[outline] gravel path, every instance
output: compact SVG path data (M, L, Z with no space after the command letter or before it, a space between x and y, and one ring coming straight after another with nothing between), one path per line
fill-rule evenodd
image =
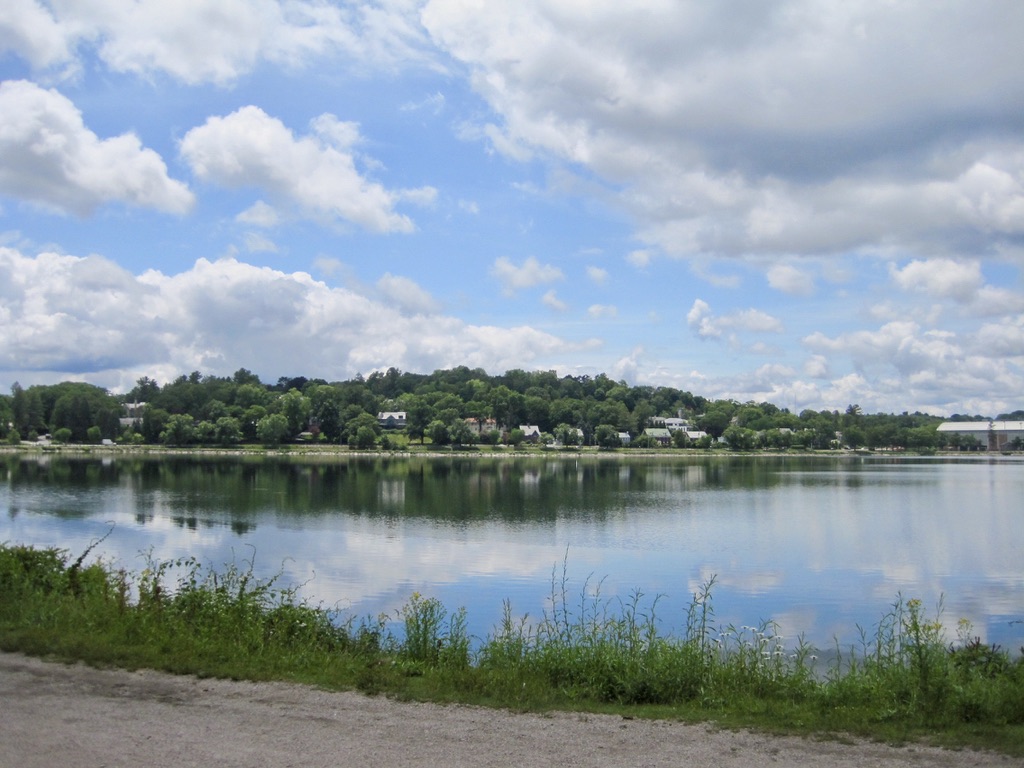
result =
M284 767L371 766L494 766L522 768L592 766L672 766L730 768L774 766L886 767L921 766L1024 766L1024 761L993 755L915 747L893 748L870 743L848 744L723 731L710 727L577 714L527 715L470 707L404 703L353 693L326 692L292 684L260 684L179 677L149 671L97 670L86 666L50 663L16 654L0 654L0 768L92 768L122 766Z

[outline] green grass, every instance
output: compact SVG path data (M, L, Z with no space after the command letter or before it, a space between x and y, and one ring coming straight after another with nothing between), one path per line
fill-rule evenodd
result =
M239 679L276 679L418 700L455 701L530 711L561 709L686 720L834 738L861 736L897 743L919 741L1024 755L1024 662L970 637L970 626L961 622L956 642L946 642L940 622L925 615L920 601L898 599L884 612L874 632L849 649L837 648L824 668L815 649L779 638L773 624L723 628L714 623L713 578L693 597L682 637L658 633L657 602L636 591L626 602L601 598L599 585L584 585L579 597L570 596L564 571L553 574L550 606L535 622L514 616L507 602L501 623L482 641L471 644L464 610L449 611L438 600L416 594L395 615L357 621L300 600L295 589L253 577L250 567L231 564L216 570L189 559L150 563L140 573L114 569L100 560L87 564L88 550L74 560L63 550L0 545L0 649L92 663Z

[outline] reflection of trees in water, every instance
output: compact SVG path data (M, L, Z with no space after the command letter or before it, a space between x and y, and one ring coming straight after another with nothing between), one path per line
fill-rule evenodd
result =
M128 493L136 521L144 525L162 517L188 529L227 525L238 534L250 532L265 515L283 522L289 518L342 514L373 517L433 519L460 522L479 520L522 522L588 517L599 520L608 515L655 507L665 499L693 492L732 489L768 489L787 482L860 484L857 472L836 472L837 459L759 457L625 458L472 457L418 458L356 457L346 460L305 460L241 457L170 456L121 459L49 456L8 460L2 468L12 487L41 485L76 493L84 489ZM73 508L50 510L55 514L85 514Z

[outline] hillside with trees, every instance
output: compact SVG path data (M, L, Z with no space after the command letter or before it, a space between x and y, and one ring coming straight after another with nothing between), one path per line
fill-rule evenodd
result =
M527 438L520 425L537 426L542 444L657 447L665 444L644 433L667 418L686 420L687 430L675 429L666 448L706 448L722 446L735 450L833 449L844 448L931 450L941 447L974 448L963 441L954 446L940 446L935 428L943 419L925 414L865 414L853 403L843 411L805 410L797 414L773 404L709 399L670 387L634 386L604 376L558 376L552 371L510 370L498 376L464 366L425 374L406 373L394 368L346 381L282 377L270 385L243 367L228 378L191 372L163 385L144 376L129 393L115 396L94 385L75 382L23 387L15 383L10 396L0 396L0 438L11 444L45 435L57 442L232 446L242 444L276 445L300 441L388 449L410 445L457 446L521 442ZM376 417L380 412L404 412L405 425L396 431L383 428Z

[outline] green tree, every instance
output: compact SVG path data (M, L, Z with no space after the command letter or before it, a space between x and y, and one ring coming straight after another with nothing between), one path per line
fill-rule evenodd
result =
M20 383L16 381L11 388L11 409L14 430L27 430L28 415L27 396Z
M635 430L637 419L629 411L623 402L615 400L607 400L602 402L591 402L587 404L587 422L594 425L602 424L608 424L615 427L617 431L631 431Z
M259 405L254 405L245 409L240 420L240 424L243 440L247 442L254 442L259 440L257 432L259 422L269 414L265 406Z
M656 415L654 408L648 401L644 400L636 404L632 414L635 425L635 432L642 433L645 428L650 425L650 419Z
M343 427L340 416L340 393L335 387L328 385L314 385L308 389L310 404L310 425L315 424L321 434L328 440L332 442L338 442L341 437Z
M199 413L200 418L207 421L214 422L219 418L228 415L228 409L226 404L220 400L215 398L208 401L201 409Z
M375 442L382 430L375 416L367 413L357 406L350 406L359 413L345 422L345 433L348 443L351 445L354 438L358 437L359 430L363 428L370 429L373 433Z
M556 440L565 446L574 446L579 444L581 439L578 429L565 423L560 423L555 429L553 434Z
M756 447L757 433L750 429L734 425L732 425L725 430L722 436L733 450L748 451Z
M56 429L67 428L71 430L73 442L86 442L88 430L93 424L91 409L88 399L81 393L63 395L56 401L51 419L52 426Z
M306 429L311 409L309 398L298 390L293 388L279 398L280 412L287 418L291 437L297 435Z
M194 420L192 416L188 414L174 414L169 416L165 427L160 436L161 442L168 445L179 446L185 445L193 441L195 434Z
M143 412L141 428L142 436L147 443L157 443L161 441L161 436L166 427L170 414L166 410L152 406L147 406Z
M691 441L685 430L681 429L677 429L672 432L672 445L676 448L687 448L691 446Z
M536 425L543 431L550 431L552 427L550 415L550 403L548 399L533 395L526 395L523 400L523 410L526 424Z
M600 448L609 449L620 447L622 444L618 431L615 426L608 424L600 424L595 431L595 441Z
M232 375L232 382L239 386L249 384L253 384L258 386L262 386L258 376L245 368L240 368Z
M373 428L366 425L360 425L349 439L350 446L361 450L371 449L376 443L377 439L377 434Z
M764 434L764 443L766 447L777 450L784 450L790 447L792 443L792 433L778 428L768 429Z
M735 409L734 405L725 401L717 401L714 405L710 406L708 410L696 420L696 426L716 439L722 436L730 423Z
M148 376L143 376L137 380L136 385L128 394L127 401L135 403L145 403L152 402L159 393L160 389L158 382Z
M934 449L938 443L938 436L935 428L928 426L921 426L911 428L906 431L906 447L914 450L923 451Z
M428 426L425 433L432 443L439 446L448 445L450 441L450 435L448 425L438 419L431 422Z
M198 422L195 427L193 439L196 443L203 444L211 444L215 442L215 423L205 419Z
M270 403L271 395L264 387L257 384L250 383L246 383L239 386L236 390L234 396L234 404L244 410L254 406L260 406L265 407Z
M859 426L853 425L843 430L843 441L846 446L856 449L865 445L867 441L866 433Z
M449 427L449 438L451 443L457 446L472 445L474 441L475 435L473 431L467 423L461 419L456 419Z
M242 437L241 427L238 419L228 416L220 417L215 423L214 428L214 437L217 443L223 446L229 446L239 443Z
M523 404L523 396L504 385L493 388L489 394L491 410L495 419L509 431L521 423Z
M287 418L281 414L277 413L273 413L263 417L256 423L256 435L258 440L266 446L274 447L280 445L287 437L289 433L289 426Z
M433 419L433 410L429 403L419 396L408 394L401 397L398 402L400 409L406 411L406 432L411 439L418 439L423 442L427 427Z

